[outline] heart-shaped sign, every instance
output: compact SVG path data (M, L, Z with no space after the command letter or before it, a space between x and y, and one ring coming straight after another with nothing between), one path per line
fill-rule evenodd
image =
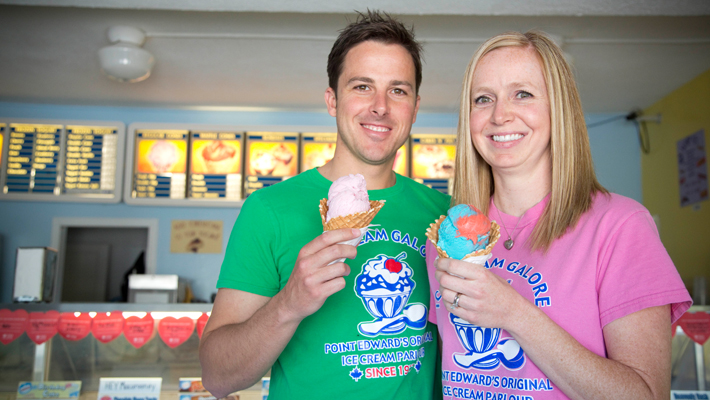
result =
M123 331L124 335L130 344L137 348L141 347L149 341L153 333L154 327L154 320L149 312L142 318L135 316L128 317L125 321Z
M209 317L207 313L202 313L202 315L197 319L196 326L198 337L201 339L205 327Z
M6 345L10 343L20 336L26 331L29 319L29 315L26 310L20 309L13 311L6 309L2 309L0 312L0 342Z
M700 311L693 313L686 313L678 320L679 324L687 336L692 340L702 346L707 342L710 337L710 314Z
M98 313L94 316L92 324L91 331L95 339L103 343L107 343L117 338L121 333L123 331L124 319L121 311L115 311L111 312L104 312Z
M171 348L175 348L185 342L193 333L195 324L191 318L187 317L182 317L178 319L169 316L160 320L158 324L158 333L167 346Z
M56 334L58 330L59 312L54 310L44 312L31 312L29 315L29 324L27 328L27 334L33 342L39 345L50 339Z
M77 315L71 312L65 312L60 314L58 329L59 334L64 338L71 341L77 341L86 337L91 331L92 318L86 313L80 313Z

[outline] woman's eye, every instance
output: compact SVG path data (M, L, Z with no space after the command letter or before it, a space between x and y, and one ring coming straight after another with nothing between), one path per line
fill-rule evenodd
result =
M518 98L525 98L532 97L534 96L530 93L525 91L521 91L516 94L517 99Z
M488 103L492 101L489 97L485 96L481 96L475 99L475 103L478 104Z

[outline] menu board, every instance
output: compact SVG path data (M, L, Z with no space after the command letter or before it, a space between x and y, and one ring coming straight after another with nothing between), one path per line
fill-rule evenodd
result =
M417 181L444 193L450 193L454 174L456 142L456 136L448 134L411 134L411 140L412 168L411 177Z
M301 161L300 171L305 171L325 165L329 161L333 158L336 144L337 133L301 133L300 159Z
M116 187L118 132L117 127L66 125L66 142L64 162L64 169L63 192L69 194L112 194Z
M6 128L7 124L5 123L0 123L0 165L2 165L3 153L3 149L4 149L3 145L6 132Z
M123 144L125 137L125 129L123 123L109 122L13 120L0 124L0 148L5 151L0 153L0 164L3 170L0 175L1 199L22 200L96 202L118 202L120 198L120 182L122 178Z
M187 153L189 132L185 130L161 129L143 129L135 131L134 143L133 174L133 181L131 197L136 198L154 199L155 198L184 199L186 194Z
M301 172L322 166L333 158L335 150L337 137L337 133L301 133L300 160L300 170ZM401 175L409 176L408 148L409 144L407 142L396 152L393 168L394 171Z
M247 132L246 145L246 173L244 190L246 196L261 188L272 185L294 176L298 173L299 155L298 147L299 143L299 137L297 133L289 132Z
M59 194L58 178L59 170L60 142L63 127L59 125L29 124L20 124L12 123L9 128L9 140L5 186L4 193L38 193Z
M243 134L231 132L190 132L190 167L188 195L189 199L221 199L242 200L242 164Z
M409 145L407 141L402 147L400 147L395 155L395 158L393 166L393 170L397 173L404 176L409 176L409 164L408 149Z

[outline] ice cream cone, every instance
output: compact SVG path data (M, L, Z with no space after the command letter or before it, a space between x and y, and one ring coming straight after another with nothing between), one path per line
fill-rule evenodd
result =
M489 235L489 244L484 248L464 256L462 260L467 261L475 257L485 256L491 254L493 248L500 236L500 227L495 221L491 221L491 227ZM438 232L441 224L446 218L446 214L442 216L429 226L426 231L426 236L436 247L439 257L444 258L450 258L446 252L437 245L439 238Z
M326 217L328 210L327 199L321 199L319 207L324 231L333 230L343 228L356 228L361 229L368 226L385 203L383 200L370 200L370 209L367 211L333 218L326 222Z

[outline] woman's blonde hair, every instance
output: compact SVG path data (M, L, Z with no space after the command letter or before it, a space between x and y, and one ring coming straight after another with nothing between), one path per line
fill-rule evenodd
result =
M470 114L472 107L471 91L474 72L481 59L492 50L507 47L533 48L540 60L550 102L550 153L552 168L550 199L529 240L530 250L547 250L554 240L564 235L568 229L575 226L582 214L590 209L596 192L608 193L598 182L595 175L586 126L577 88L570 66L566 61L560 48L543 32L533 30L526 33L508 32L489 39L474 54L467 68L462 89L457 139L456 167L453 188L453 202L457 204L465 203L474 205L487 214L494 187L491 169L472 144L470 129Z

